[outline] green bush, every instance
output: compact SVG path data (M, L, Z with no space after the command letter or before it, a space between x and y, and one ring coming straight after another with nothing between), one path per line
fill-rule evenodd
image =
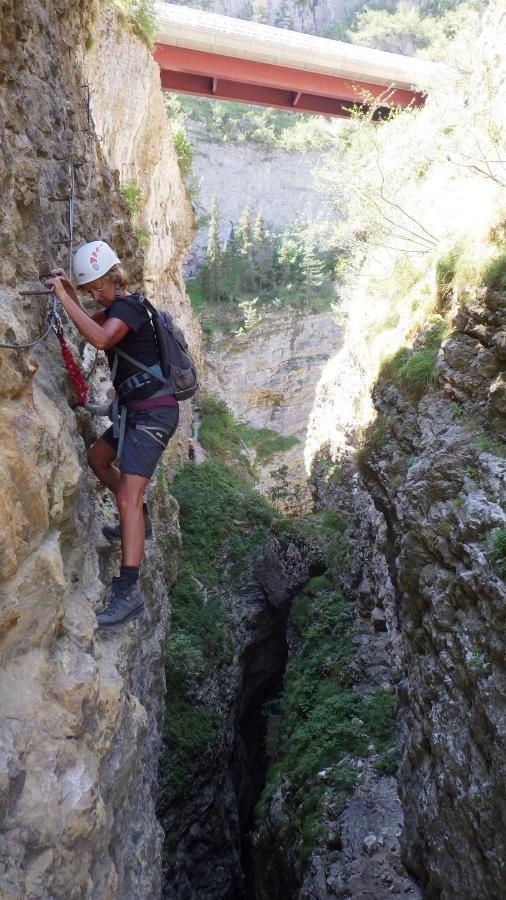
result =
M244 423L237 423L224 401L210 395L203 395L200 405L202 420L199 435L200 441L204 449L213 455L229 463L236 462L251 475L252 469L247 456L247 449L256 450L256 461L262 466L276 454L289 449L299 443L295 436L284 436L270 429L256 429Z
M133 231L135 237L141 249L145 250L149 242L150 234L149 230L143 226L134 226Z
M297 850L300 862L304 863L323 834L321 799L324 787L331 787L334 803L343 806L356 780L356 771L351 764L344 764L342 759L365 755L372 740L378 754L385 754L394 747L394 691L379 689L368 697L351 688L349 670L355 651L352 642L353 609L332 586L328 576L318 576L309 582L304 592L296 598L291 615L293 631L293 649L288 661L279 707L280 727L279 758L269 771L266 785L256 809L256 818L260 842L267 837L270 800L279 786L283 785L283 809L277 828L282 830L287 822L298 835ZM324 783L317 775L324 767L327 771Z
M494 290L503 292L506 291L506 253L503 253L490 261L485 268L483 275L483 281L484 285Z
M173 137L175 150L178 163L182 178L185 179L190 175L194 155L191 145L187 137L184 127L180 124L173 127Z
M137 183L133 178L123 184L121 188L121 192L128 206L132 216L136 214L140 211L142 203L141 196L141 191Z
M462 252L461 246L458 246L451 249L437 258L435 268L436 293L438 309L442 309L446 300L450 297L453 290L457 269L457 265Z
M432 349L422 349L416 350L402 347L394 356L384 362L380 370L379 376L380 380L385 379L390 380L406 391L413 399L418 400L422 397L428 386L434 382L436 371L436 363L438 356L439 350L437 347Z
M232 651L229 620L222 598L235 585L241 582L248 573L252 560L267 537L273 513L260 494L219 459L211 459L200 465L189 463L177 472L171 490L180 507L180 525L182 537L182 551L178 577L171 594L172 626L166 651L167 711L164 739L171 768L164 768L164 780L173 797L180 795L194 763L211 745L216 735L216 725L211 711L204 700L197 700L199 693L198 685L230 664ZM162 552L167 551L169 569L166 573L169 584L172 579L170 564L173 548L165 544L166 538L162 535L159 540Z
M130 24L136 33L143 39L150 49L153 47L157 29L155 4L154 0L111 0L111 4Z
M494 556L497 561L502 572L506 572L506 529L498 529L494 534L491 541L491 546Z

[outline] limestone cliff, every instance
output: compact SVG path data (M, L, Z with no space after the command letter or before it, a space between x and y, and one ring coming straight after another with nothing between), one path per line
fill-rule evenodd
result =
M212 339L206 352L207 380L210 389L223 398L238 419L257 429L268 428L286 437L294 437L299 442L289 449L275 453L270 459L257 465L260 490L268 496L275 483L271 473L283 466L287 467L286 479L294 509L308 508L310 501L304 457L307 422L314 404L315 395L324 365L340 345L342 332L330 313L310 314L296 314L291 310L263 316L260 322L244 333L226 338L219 335Z
M430 223L437 197L437 213L448 227L446 241L413 282L401 281L399 307L374 276L374 257L395 266L394 254L369 252L368 274L354 290L344 350L325 368L309 428L308 455L313 461L316 504L339 509L352 517L360 608L357 624L362 646L377 667L379 660L367 635L376 630L393 662L389 676L397 686L400 767L399 786L404 813L403 858L427 898L501 897L504 830L500 809L504 802L502 767L506 756L501 724L504 713L504 637L501 612L505 595L502 537L504 530L504 281L504 216L502 177L480 173L479 161L471 172L460 165L461 137L452 129L452 143L446 157L428 158L426 175L409 186L417 199L416 222ZM502 130L505 112L504 73L497 63L506 21L499 4L492 5L479 38L480 62L469 70L465 99L456 87L451 103L470 141L476 125L484 67L493 66L491 121ZM441 95L419 117L430 142L444 141L446 134L438 129ZM345 856L344 877L349 886L361 852L347 840L346 813L341 820ZM362 879L373 871L381 851L377 845L362 857ZM480 122L477 140L484 147L488 138L486 123ZM400 185L396 198L400 209L407 199ZM375 897L388 889L377 884Z
M155 816L153 795L164 694L163 648L168 626L169 609L157 549L148 548L142 576L149 612L142 624L130 626L118 636L100 637L95 628L95 610L104 603L104 587L117 565L116 555L100 543L100 529L112 508L87 470L84 451L101 425L68 405L75 403L53 333L29 352L0 351L1 482L0 543L1 779L0 896L65 898L150 897L159 896L161 831ZM0 7L0 183L2 252L0 262L0 341L32 341L44 330L46 297L20 297L20 290L42 288L37 275L57 263L67 265L67 210L72 164L76 183L74 211L74 244L99 234L112 242L135 283L142 284L144 263L120 189L118 166L124 153L126 166L142 166L142 183L149 197L144 220L152 235L146 251L145 273L150 285L162 284L178 314L185 306L177 266L189 234L189 213L159 95L155 69L146 46L107 10L94 24L92 3L4 0ZM111 100L114 76L128 59L129 81L121 109L110 105L109 133L104 125L101 143L87 114L85 81L95 77L91 58L83 69L84 44L91 31L95 36L96 83L93 87L92 110L102 128L101 112ZM161 529L173 535L176 556L178 530L175 506L166 501L160 511ZM142 94L143 116L130 102L134 83ZM77 355L81 344L71 326L66 326L67 337ZM100 82L99 59L107 59L110 82ZM95 375L93 390L98 392L105 375ZM159 166L165 167L168 175L162 190ZM122 52L107 43L113 34Z
M220 217L220 242L222 246L229 237L232 223L237 223L245 206L250 205L253 217L260 211L270 227L281 232L287 231L290 222L305 219L313 221L330 212L323 198L315 191L312 174L320 159L318 152L296 153L246 141L239 144L220 142L218 133L189 118L184 125L195 154L192 169L195 185L195 199L197 214L203 223L208 221L213 195L218 197ZM205 256L208 236L207 224L202 223L195 237L190 254L185 262L185 273L189 276L195 275Z

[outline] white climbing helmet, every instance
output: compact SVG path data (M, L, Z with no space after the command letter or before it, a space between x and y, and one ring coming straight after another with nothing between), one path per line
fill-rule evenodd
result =
M95 240L81 246L76 252L73 257L73 262L72 266L75 280L78 286L82 286L103 276L115 265L120 263L118 256L106 242Z

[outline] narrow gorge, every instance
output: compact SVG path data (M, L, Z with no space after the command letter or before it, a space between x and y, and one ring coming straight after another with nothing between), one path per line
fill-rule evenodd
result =
M193 6L371 46L423 31L427 42L408 46L442 63L422 107L394 113L378 125L363 111L345 123L245 107L210 111L214 102L166 98L152 54L157 8L143 0L0 0L0 435L0 898L40 900L386 900L392 896L429 900L502 900L504 892L506 505L506 67L503 57L506 17L500 1L420 3L368 10L369 4L212 2ZM148 488L155 538L147 542L141 573L148 615L110 634L97 628L95 619L120 556L100 532L115 517L112 497L92 476L85 454L104 424L78 405L54 332L47 329L52 303L40 276L56 265L68 266L69 251L97 236L115 247L130 281L181 324L199 370L200 392L181 406L181 423ZM62 314L64 336L98 401L112 398L108 368Z

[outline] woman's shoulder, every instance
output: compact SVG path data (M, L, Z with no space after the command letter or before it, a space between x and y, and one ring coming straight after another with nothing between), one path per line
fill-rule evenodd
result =
M147 311L140 300L140 295L132 294L125 297L116 298L109 309L108 318L117 318L125 322L131 328L136 332L148 319L148 315Z

